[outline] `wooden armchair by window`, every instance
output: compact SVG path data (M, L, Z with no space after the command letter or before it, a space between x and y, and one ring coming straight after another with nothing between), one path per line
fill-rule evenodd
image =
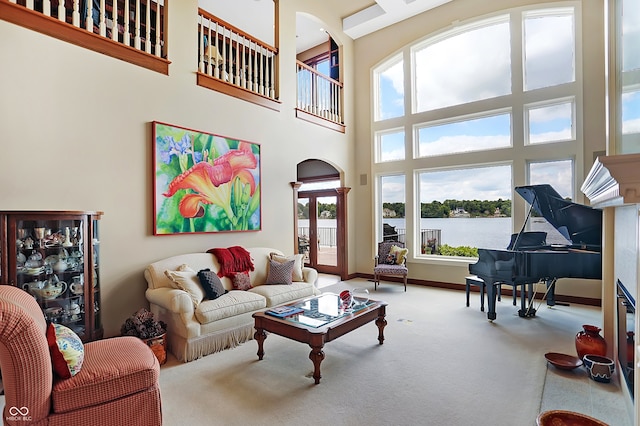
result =
M377 290L377 285L379 285L381 276L399 276L403 278L404 290L406 291L408 271L406 264L406 258L408 251L403 242L395 241L383 241L378 244L378 253L374 259L374 290Z

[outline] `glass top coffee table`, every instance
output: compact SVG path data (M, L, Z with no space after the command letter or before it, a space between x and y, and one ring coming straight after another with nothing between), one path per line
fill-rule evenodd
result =
M334 340L343 335L370 322L374 321L378 328L378 338L379 344L383 344L384 339L383 330L387 323L385 318L387 303L368 299L366 303L353 306L348 309L344 308L339 295L331 293L325 293L321 295L312 297L283 306L295 308L300 311L290 316L282 318L270 314L266 311L254 313L256 331L254 337L258 343L258 355L260 361L264 356L263 347L267 331L299 342L308 344L311 348L309 356L314 365L314 372L313 376L316 384L320 383L320 365L325 356L322 350L325 343Z

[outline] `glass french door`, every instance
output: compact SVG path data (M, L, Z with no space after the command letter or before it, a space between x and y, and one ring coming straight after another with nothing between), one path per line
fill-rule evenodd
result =
M299 253L304 254L305 265L312 267L323 273L338 274L338 219L336 214L337 198L334 191L325 192L321 191L299 193L298 199L298 241Z

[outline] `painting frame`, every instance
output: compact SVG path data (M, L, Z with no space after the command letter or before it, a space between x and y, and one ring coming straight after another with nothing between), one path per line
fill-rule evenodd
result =
M153 198L153 236L230 232L260 231L262 227L261 200L261 144L157 121L152 121Z

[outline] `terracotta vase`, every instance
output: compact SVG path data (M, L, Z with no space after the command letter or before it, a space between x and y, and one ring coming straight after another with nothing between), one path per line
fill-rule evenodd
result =
M606 357L607 347L606 340L598 333L602 330L600 328L592 325L583 325L583 330L577 333L575 339L575 344L578 357L583 360L585 354L591 354Z

